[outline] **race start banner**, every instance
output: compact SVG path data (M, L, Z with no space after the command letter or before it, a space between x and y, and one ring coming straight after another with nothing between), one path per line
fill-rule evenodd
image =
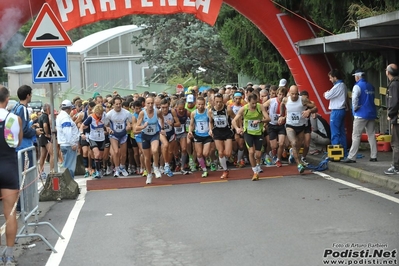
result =
M124 16L134 14L163 14L186 13L194 14L199 19L213 26L215 23L221 7L223 0L87 0L83 1L79 0L46 0L62 24L64 28L68 31L74 28L98 21L118 18Z

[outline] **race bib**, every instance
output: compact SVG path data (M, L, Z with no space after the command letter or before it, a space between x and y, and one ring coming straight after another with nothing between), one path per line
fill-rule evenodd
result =
M221 128L225 128L227 125L227 121L226 116L220 115L222 116L215 116L214 119L214 123L215 127Z
M166 122L168 121L165 121L164 126L165 130L164 128L165 132L168 132L172 130L172 126L171 126Z
M185 125L181 125L180 127L175 127L175 133L178 134L184 133L184 129Z
M198 133L208 133L209 129L208 126L208 122L202 121L198 121L196 124L196 129Z
M272 121L270 122L274 123L277 123L279 118L280 117L276 114L272 116Z
M125 128L125 124L122 122L116 122L115 124L114 131L117 132L122 132Z
M104 131L100 129L95 129L93 132L93 134L94 138L98 140L99 138L100 140Z
M260 129L259 128L260 123L257 123L255 126L254 121L256 120L248 120L248 125L247 129L252 131L256 131Z
M147 125L147 127L143 129L144 134L151 135L155 135L156 133L156 125Z
M293 125L298 125L300 121L300 113L298 112L292 112L291 115L291 120Z

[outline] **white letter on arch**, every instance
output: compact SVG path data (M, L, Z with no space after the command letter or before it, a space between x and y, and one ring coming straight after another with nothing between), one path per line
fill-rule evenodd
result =
M115 0L102 0L100 1L101 11L103 12L110 11L107 8L107 4L108 2L110 6L110 10L115 10L116 8L115 4Z
M82 17L86 16L86 10L89 10L90 14L94 14L96 13L92 0L79 0L79 2L80 16Z
M207 14L209 13L210 1L211 0L197 0L196 3L196 9L198 10L201 5L203 7L202 12Z
M148 0L141 0L141 6L144 7L152 7L153 6L153 2L151 2Z
M64 0L66 1L61 0L57 0L57 5L62 22L68 21L68 17L67 14L72 12L74 7L73 4L72 0ZM65 2L65 5L62 3Z

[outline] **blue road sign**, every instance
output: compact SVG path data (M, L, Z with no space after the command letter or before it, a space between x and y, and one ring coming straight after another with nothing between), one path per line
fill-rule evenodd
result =
M67 51L66 47L54 47L52 48L32 48L31 52L32 60L32 77L33 83L61 83L69 81L68 68Z

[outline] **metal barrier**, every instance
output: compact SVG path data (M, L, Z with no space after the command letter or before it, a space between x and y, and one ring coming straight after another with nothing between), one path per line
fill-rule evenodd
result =
M47 222L38 222L39 204L39 195L37 182L38 180L38 175L36 154L35 147L34 146L18 151L18 164L20 188L20 203L21 209L20 218L22 219L23 225L22 227L16 236L16 241L20 238L33 237L39 237L54 253L58 253L50 243L49 243L45 237L40 234L36 233L29 233L29 227L32 226L47 225L57 234L63 239L64 238L60 233L51 223ZM33 163L31 167L29 167L29 162L28 153L30 150L32 153L32 159ZM29 222L30 217L34 217L34 222ZM24 162L24 165L21 163Z

